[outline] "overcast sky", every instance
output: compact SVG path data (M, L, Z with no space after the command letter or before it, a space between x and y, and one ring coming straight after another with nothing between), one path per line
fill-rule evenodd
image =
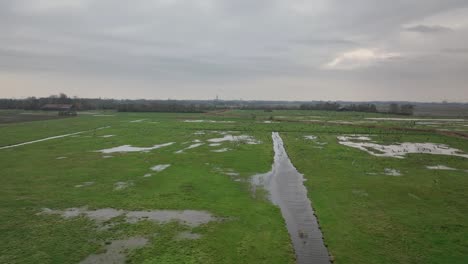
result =
M46 96L62 92L71 96L112 98L183 99L211 99L217 95L223 99L306 100L356 100L468 101L468 0L187 0L0 0L0 97Z

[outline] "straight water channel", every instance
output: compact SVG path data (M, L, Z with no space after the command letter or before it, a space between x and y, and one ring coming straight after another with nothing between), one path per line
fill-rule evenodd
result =
M269 192L269 196L272 203L280 207L282 215L285 220L290 237L292 241L296 257L297 264L315 264L330 263L329 255L323 241L323 237L316 218L310 201L307 196L307 190L303 184L304 180L303 175L298 172L291 162L287 154L280 136L278 132L273 132L272 135L274 151L274 161L271 171L265 174L256 175L252 178L254 186L262 186Z

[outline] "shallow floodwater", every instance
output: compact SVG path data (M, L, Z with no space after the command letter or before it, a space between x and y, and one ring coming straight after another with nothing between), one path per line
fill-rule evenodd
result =
M215 143L219 143L227 141L234 142L244 142L247 144L258 144L262 143L260 141L255 139L254 137L246 135L233 136L233 135L226 134L224 137L220 138L216 138L208 139L208 142Z
M126 222L132 224L142 221L151 221L161 223L167 223L171 221L177 221L182 224L192 227L196 227L213 221L219 220L208 212L193 210L157 210L135 211L127 211L119 209L107 208L92 210L88 210L86 206L80 208L70 208L63 210L53 210L45 207L38 215L44 214L59 215L65 219L74 218L82 216L85 216L101 225L106 225L106 222L118 216L124 216Z
M351 136L337 136L339 144L359 149L377 157L385 157L404 158L405 155L410 154L415 154L419 153L423 154L444 155L463 157L468 159L468 154L463 153L461 150L453 148L443 144L429 143L418 143L406 142L389 145L383 145L368 141L372 140L366 136L357 136L353 135Z
M107 149L100 150L96 151L99 152L107 154L119 152L140 152L149 151L157 149L164 147L169 146L175 143L176 142L171 142L163 144L162 144L151 146L153 147L136 147L129 145L125 145Z
M282 139L276 131L272 133L275 156L271 171L265 174L255 175L252 179L253 186L263 186L269 193L271 202L280 207L282 214L286 222L287 228L293 244L298 264L310 264L330 263L328 252L324 244L322 235L310 201L307 196L307 190L303 184L304 180L303 175L298 172L291 162L284 148Z
M443 165L438 165L434 166L426 166L427 169L434 170L458 170L454 168L453 168Z
M166 169L172 165L170 164L161 164L159 165L158 165L151 167L151 170L156 172L160 172Z

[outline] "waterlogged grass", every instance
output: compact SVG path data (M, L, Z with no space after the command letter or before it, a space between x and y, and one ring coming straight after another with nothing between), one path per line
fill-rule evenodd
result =
M128 260L133 263L293 263L294 256L280 211L259 195L254 198L246 181L235 182L219 169L230 169L239 173L242 180L253 174L268 171L272 161L272 154L270 134L266 132L248 133L264 144L251 145L229 142L225 142L221 145L232 150L224 153L213 153L205 141L210 138L223 137L216 133L193 135L195 129L189 129L190 124L179 121L176 115L145 114L136 116L123 114L116 117L90 117L29 123L2 127L3 142L10 143L20 142L14 135L17 130L21 140L31 140L93 127L112 126L105 129L83 133L76 137L68 137L2 150L0 163L2 180L0 204L1 263L77 263L91 254L99 252L106 242L127 237L142 236L150 239L150 243L143 248L131 251ZM182 210L202 210L212 213L218 220L195 228L190 231L203 235L197 240L176 240L177 234L191 228L179 223L158 224L146 221L130 224L114 219L115 225L107 230L98 229L94 222L84 217L64 219L57 215L36 215L44 208L61 209L84 206L90 209L109 208L132 210L152 210L159 209ZM121 145L150 146L169 142L177 142L170 146L148 152L115 153L109 158L103 158L104 154L94 151ZM187 146L184 141L201 140L206 144L179 154L173 153ZM160 173L151 171L151 167L159 164L172 164ZM129 186L119 191L114 190L115 182L132 182ZM84 182L94 182L90 186L75 188ZM130 123L137 119L148 118L146 122ZM49 128L36 132L37 126ZM107 138L100 137L109 134L116 136ZM142 177L148 173L152 173L151 177ZM29 125L29 135L25 135Z
M316 141L306 140L301 133L284 133L283 137L291 159L299 171L303 172L307 180L305 183L321 224L325 239L331 253L338 263L467 263L468 259L468 177L468 162L467 158L424 154L410 154L401 159L386 157L376 157L360 150L339 145L335 135L319 135ZM383 144L398 142L424 142L443 143L468 152L468 142L465 140L434 135L430 136L412 135L378 135L371 138ZM459 169L456 171L428 170L425 166L442 164ZM394 169L400 172L401 176L385 175L385 169ZM317 148L317 142L326 142L323 148Z
M468 251L468 158L422 154L411 154L402 159L374 157L363 151L338 144L336 137L345 134L370 134L374 140L387 144L402 142L422 142L441 143L468 152L468 142L463 139L439 135L431 132L390 130L386 127L399 127L399 122L382 122L382 127L367 127L366 123L348 124L326 123L330 121L360 122L369 117L387 117L382 115L312 111L229 111L221 114L135 113L100 113L108 116L81 115L75 118L7 124L0 125L0 146L8 145L81 131L78 135L0 150L0 241L0 263L77 263L91 254L102 252L106 243L131 237L144 237L150 240L146 246L128 252L129 263L294 263L294 254L280 210L268 202L262 190L252 195L249 180L253 174L270 171L273 157L271 131L279 131L292 162L307 179L305 183L322 228L329 250L338 263L468 263ZM39 214L43 208L58 210L85 206L91 209L111 208L135 211L142 210L199 210L211 213L218 220L193 228L175 221L163 224L147 221L130 224L120 217L110 220L108 230L86 217L64 219L58 215ZM170 142L175 144L146 152L104 154L96 151L125 145L148 147ZM209 139L223 137L225 133L233 135L249 135L263 143L222 142L221 146L209 146ZM200 239L177 239L179 233L188 231L201 235ZM429 170L425 166L444 165L459 169L455 171ZM385 169L397 169L402 176L385 176ZM159 164L171 164L164 171L156 172L150 169ZM213 122L183 122L187 120L231 121L231 123ZM177 153L198 141L204 145ZM120 190L113 190L119 181L127 186ZM227 152L216 153L211 150L229 148ZM316 140L305 139L304 135L316 135ZM324 120L320 123L307 122L303 120Z

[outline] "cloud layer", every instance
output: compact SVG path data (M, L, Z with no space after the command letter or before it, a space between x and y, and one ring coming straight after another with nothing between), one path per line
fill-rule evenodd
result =
M116 0L7 0L0 3L0 97L17 97L65 92L70 95L133 98L213 98L216 94L225 99L350 100L384 100L403 99L427 101L438 100L468 100L468 74L468 2L464 0L398 0L390 2L363 0L340 1L330 0L146 0L132 2Z

